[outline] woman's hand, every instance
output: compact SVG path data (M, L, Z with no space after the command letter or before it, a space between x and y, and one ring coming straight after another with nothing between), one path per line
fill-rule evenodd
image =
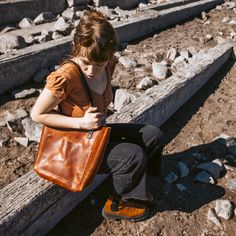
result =
M99 128L103 123L104 125L104 121L105 117L104 114L103 114L99 112L95 112L97 111L97 107L91 107L87 109L83 118L81 118L81 125L80 125L82 129L91 130Z

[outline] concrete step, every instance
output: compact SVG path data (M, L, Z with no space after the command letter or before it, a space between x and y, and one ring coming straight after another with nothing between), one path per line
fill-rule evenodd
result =
M4 35L12 34L18 36L18 35L20 36L35 35L40 34L42 30L52 30L55 23L55 20L54 22L43 24L37 25L27 28L23 29L19 29L8 32L10 33L5 33ZM139 11L141 12L149 10L154 10L158 11L171 8L174 7L179 6L198 1L199 0L175 0L168 2L169 3L164 2L160 4L153 4L149 6L144 8L140 8Z
M71 48L72 35L42 44L36 45L19 50L15 52L0 56L0 94L6 92L7 90L23 84L31 80L32 77L38 70L53 64L56 64L63 60L64 56L70 54ZM217 5L223 3L223 0L203 0L159 11L154 10L150 10L138 12L134 19L119 23L113 24L118 33L121 42L128 42L169 26L185 20L191 17L199 15L202 11L206 11L212 9Z
M4 1L0 1L0 25L3 25L11 23L16 23L20 21L24 18L26 17L33 18L37 17L39 14L45 11L51 12L55 14L56 15L62 12L66 7L66 0L39 0L41 1L35 0L2 0Z
M73 193L45 181L39 177L32 171L26 174L7 186L0 190L0 235L8 236L13 235L44 235L74 207L81 201L103 181L106 175L97 175L93 183L84 191L80 193ZM139 98L132 104L126 107L122 113L117 113L108 118L108 122L123 122L148 123L160 126L178 109L200 89L227 61L232 55L234 45L230 42L226 42L208 50L206 53L201 52L195 55L192 62L178 74L173 76L159 85L152 88Z

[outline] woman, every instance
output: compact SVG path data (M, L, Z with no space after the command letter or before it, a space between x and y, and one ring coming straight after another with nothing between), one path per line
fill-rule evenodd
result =
M64 63L57 71L53 72L48 76L46 85L36 102L32 110L31 115L32 119L43 124L55 127L90 130L98 128L106 123L106 116L109 103L112 101L111 77L117 62L114 53L117 47L117 36L112 26L100 12L94 10L90 10L85 12L78 25L74 37L74 47L73 54L71 59L74 63ZM146 177L147 171L156 175L160 174L161 162L160 155L162 148L162 132L156 127L150 125L128 124L108 124L111 128L111 134L100 172L107 172L111 173L113 182L113 188L111 196L107 201L102 212L104 217L115 220L120 219L126 219L132 221L138 221L146 218L148 214L149 205L153 200L153 196L147 192L146 185ZM91 91L95 107L90 107L88 98L78 77L82 75L78 72L75 77L76 64L80 67Z

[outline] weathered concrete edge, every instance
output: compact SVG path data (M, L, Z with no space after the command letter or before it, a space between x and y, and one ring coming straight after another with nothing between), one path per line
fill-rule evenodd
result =
M122 24L117 24L116 30L117 30L119 37L121 42L130 41L135 39L149 34L156 30L159 30L175 24L179 22L183 21L191 17L199 15L203 11L207 11L213 8L217 5L224 2L223 0L203 0L191 3L163 10L158 12L154 10L148 10L149 14L146 12L142 12L146 14L137 15L137 18L130 22L128 21Z
M63 204L66 209L67 201L72 202L76 205L80 200L73 196L74 194L53 185L47 183L38 177L31 171L0 191L0 195L2 198L1 215L0 234L9 235L13 232L20 232L24 235L34 235L41 232L45 232L41 222L47 222L47 230L54 226L68 211L59 207ZM155 88L149 90L147 94L137 100L132 104L124 109L123 113L116 114L109 118L107 122L123 122L150 123L158 125L162 124L182 105L196 92L204 85L207 81L229 58L232 51L232 45L228 43L217 47L209 52L211 57L208 62L204 61L194 70L189 72L189 68L184 72L178 76L168 79L173 79L172 83L166 81ZM139 109L141 103L145 103L145 109ZM49 202L47 206L44 204L46 198ZM97 176L98 185L101 177ZM23 195L16 195L20 190ZM28 177L34 180L29 183ZM37 210L40 204L41 213ZM52 223L46 216L50 216ZM91 191L95 188L92 184ZM22 202L23 207L18 206ZM39 214L35 216L35 210ZM16 194L14 198L13 192ZM28 221L28 226L25 225ZM195 90L192 88L196 86ZM164 95L161 94L166 91ZM14 199L13 203L10 201ZM187 76L182 75L187 74ZM65 201L65 196L67 200Z
M95 177L95 178L92 185L88 186L83 192L79 193L72 193L68 191L66 191L64 195L59 199L56 201L45 211L26 226L23 231L18 233L18 235L27 236L40 236L44 235L50 230L65 216L78 205L78 203L83 201L91 192L105 180L108 176L108 174L100 174Z
M0 94L6 92L7 90L28 82L39 69L53 62L58 62L64 55L69 53L71 49L71 44L69 43L72 39L71 35L62 39L51 41L42 45L35 45L31 47L23 49L8 55L0 56ZM158 13L154 11L150 12L150 16L143 12L140 15L137 19L132 22L128 22L118 25L114 25L122 42L130 41L159 29L169 26L199 13L204 10L209 10L224 0L204 0L193 4L189 4L179 7L172 8Z
M144 7L140 9L140 11L151 10L162 10L170 8L179 6L195 2L200 1L198 0L171 0L173 1L159 3L151 5L151 6Z
M10 0L12 1L8 1L0 2L0 17L1 15L0 25L8 24L9 23L13 23L21 21L24 17L34 18L42 12L45 11L49 11L55 14L61 13L66 7L66 0L39 0L41 1L33 0L26 0L28 1L20 0Z
M149 123L160 126L200 89L212 76L229 58L233 52L233 44L229 41L215 46L217 47L208 50L208 59L201 58L199 64L191 64L184 70L172 76L158 85L150 89L142 96L129 105L123 108L122 112L114 114L112 117L108 118L108 122L114 123L118 120L126 123L130 122L139 123ZM158 114L156 118L154 114Z
M53 27L55 23L55 20L54 22L37 25L27 28L14 30L4 34L5 36L10 35L17 35L22 36L32 34L32 35L39 34L41 33L42 29L52 30ZM140 11L141 12L149 10L162 10L174 7L179 6L198 1L199 0L176 0L178 1L172 0L172 2L167 2L169 3L164 2L159 4L155 4L144 8L141 8Z

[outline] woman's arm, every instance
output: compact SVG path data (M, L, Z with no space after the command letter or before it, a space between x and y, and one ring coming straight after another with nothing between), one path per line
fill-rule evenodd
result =
M45 88L44 89L38 98L31 112L31 118L35 121L43 124L46 125L54 127L66 128L83 129L87 130L99 128L100 127L102 122L103 116L101 113L96 112L97 108L93 107L89 108L85 113L84 117L79 118L75 117L70 117L60 114L56 114L53 110L62 100L56 97L49 89Z

